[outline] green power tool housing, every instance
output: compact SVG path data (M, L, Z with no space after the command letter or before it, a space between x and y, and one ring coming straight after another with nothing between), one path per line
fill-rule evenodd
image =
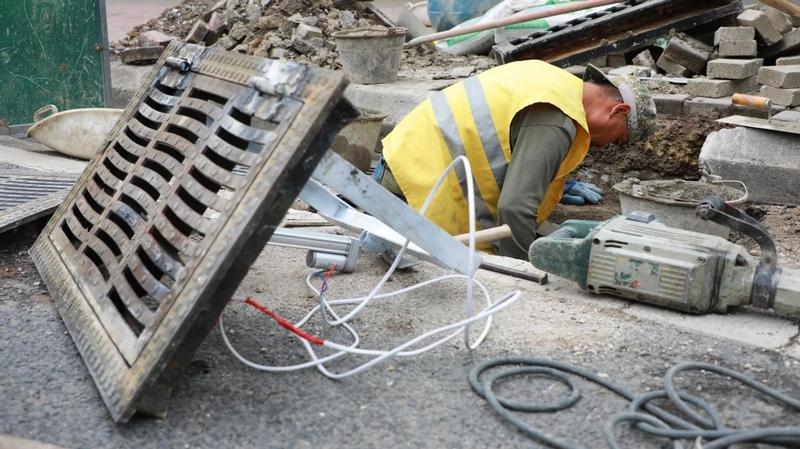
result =
M619 216L604 222L575 220L565 221L557 231L534 241L529 250L529 257L534 266L544 271L577 282L582 289L597 294L607 294L691 313L725 313L729 307L749 306L761 309L771 309L781 316L800 317L800 271L778 268L774 242L760 223L716 197L710 197L697 207L696 214L702 218L723 224L756 240L761 248L760 258L753 256L743 247L720 237L669 227L656 221L651 214L638 212L625 216Z

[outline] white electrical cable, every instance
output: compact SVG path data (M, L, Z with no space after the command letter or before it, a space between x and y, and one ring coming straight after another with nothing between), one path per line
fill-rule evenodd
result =
M405 357L419 355L440 345L463 332L466 347L471 350L477 348L487 336L491 326L492 315L516 302L521 296L519 290L509 293L494 304L487 288L474 278L475 266L475 219L474 184L469 163L465 156L458 156L444 171L431 190L419 213L424 214L444 181L457 164L462 164L467 182L467 191L469 226L469 239L468 244L470 251L467 267L467 275L446 275L389 293L379 293L399 264L410 242L406 240L386 273L368 295L362 297L333 300L325 299L325 290L318 290L311 284L311 278L320 273L311 273L306 278L306 283L319 299L319 303L299 321L294 326L301 329L319 310L328 326L342 326L352 336L353 341L349 346L325 340L323 346L335 350L333 354L319 357L308 340L293 333L301 342L311 358L308 362L286 366L274 366L258 364L247 359L234 349L225 332L222 315L219 321L223 341L234 356L247 366L269 372L285 372L314 367L327 377L339 379L359 373L391 357ZM369 304L376 299L384 300L396 297L434 283L457 278L466 279L465 318L460 321L426 332L401 344L390 350L359 349L360 339L357 332L348 322L357 316ZM339 373L330 372L324 364L348 354L374 356L371 360L347 371ZM479 287L486 302L486 307L473 316L473 302L474 284ZM470 344L469 329L471 324L481 320L486 320L482 332L474 342ZM343 317L339 317L332 305L357 304ZM449 331L454 331L420 348L406 350L430 338ZM334 319L328 319L327 313Z

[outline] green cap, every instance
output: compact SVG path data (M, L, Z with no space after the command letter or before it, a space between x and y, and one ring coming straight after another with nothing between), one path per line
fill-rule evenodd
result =
M634 143L646 139L654 132L656 124L656 107L652 95L647 87L637 78L633 76L608 76L592 64L588 64L583 77L584 81L609 82L618 89L624 102L632 108L627 117L628 133L628 143Z

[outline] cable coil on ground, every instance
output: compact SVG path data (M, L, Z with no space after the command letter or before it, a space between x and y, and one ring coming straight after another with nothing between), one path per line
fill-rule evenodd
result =
M523 433L549 446L561 449L577 449L574 445L558 440L520 419L513 411L534 412L554 412L568 409L580 400L580 390L570 374L576 375L608 389L631 402L626 413L616 416L606 423L603 430L608 446L613 449L620 449L614 433L615 426L624 422L636 423L639 429L651 435L670 439L675 449L685 448L684 442L700 439L707 442L702 445L702 449L722 449L736 443L748 442L800 447L800 427L757 428L745 430L730 429L725 426L719 413L704 399L676 389L673 382L677 374L684 371L703 370L732 378L785 406L800 411L800 401L738 372L711 364L690 362L676 365L669 369L665 376L665 384L663 390L637 395L604 379L597 374L569 363L539 358L513 357L489 360L474 367L468 377L471 388L479 395L483 397L498 414ZM570 387L569 397L550 404L538 404L511 400L498 397L493 390L493 384L499 380L522 374L535 374L547 376ZM687 419L681 418L650 403L657 399L668 399ZM507 368L484 374L489 369L503 366ZM706 416L696 413L697 409L703 410Z

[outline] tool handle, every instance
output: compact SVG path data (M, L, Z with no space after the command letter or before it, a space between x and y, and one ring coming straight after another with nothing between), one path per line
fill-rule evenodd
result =
M507 225L502 225L500 226L478 231L475 234L475 239L476 243L480 243L489 242L506 238L511 237L511 228ZM469 240L469 233L457 235L453 237L459 241L466 244Z
M771 100L765 97L753 95L741 94L737 94L732 95L731 100L734 105L747 106L759 109L765 110L769 110L771 105Z
M760 2L767 5L777 9L785 13L795 17L800 17L800 7L794 4L788 0L760 0Z

